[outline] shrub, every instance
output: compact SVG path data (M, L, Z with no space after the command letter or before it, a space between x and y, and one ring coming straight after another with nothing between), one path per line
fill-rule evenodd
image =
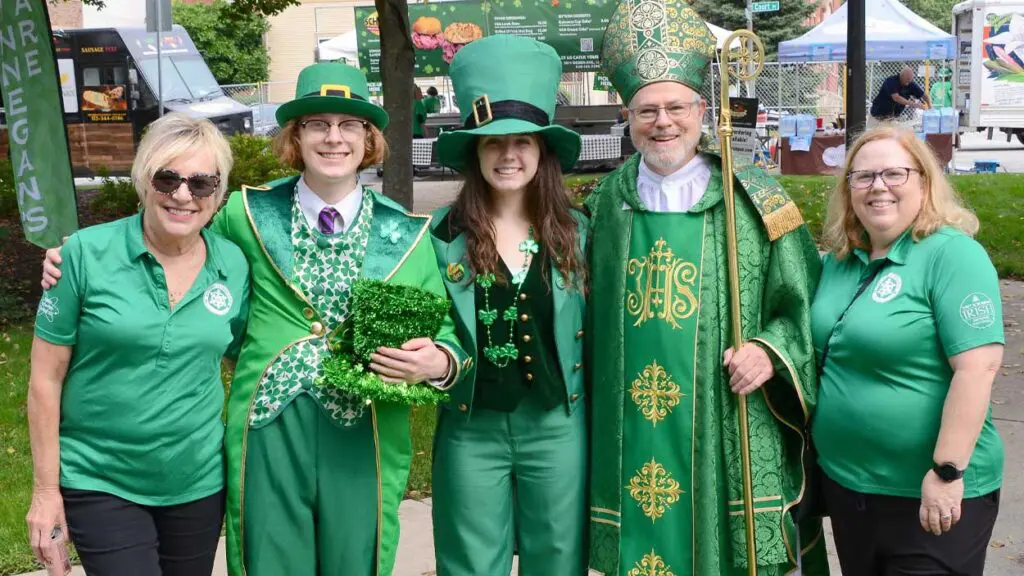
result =
M280 178L295 174L294 170L280 161L273 153L270 139L263 136L240 134L229 138L234 159L234 166L230 175L228 188L229 192L240 190L242 185L258 186Z
M14 180L13 166L6 158L0 157L0 217L15 217L18 213L18 208L16 188Z
M91 204L92 209L104 215L103 221L125 217L139 210L139 199L131 179L109 177L109 171L105 168L99 168L96 175L102 179L98 192Z

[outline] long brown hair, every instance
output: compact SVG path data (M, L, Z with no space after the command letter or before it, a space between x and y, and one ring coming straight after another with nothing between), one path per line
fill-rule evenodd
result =
M579 243L579 229L571 212L572 206L569 194L564 184L560 162L556 155L549 152L543 138L538 138L540 157L536 174L527 187L524 200L527 216L545 256L554 263L562 276L581 292L586 292L586 271ZM452 238L461 233L466 233L466 252L471 267L475 273L493 272L501 283L505 281L499 265L499 256L495 242L495 231L491 215L494 204L492 192L481 171L476 146L472 146L472 158L466 162L463 185L451 208L448 224ZM543 271L545 282L549 281L547 267Z

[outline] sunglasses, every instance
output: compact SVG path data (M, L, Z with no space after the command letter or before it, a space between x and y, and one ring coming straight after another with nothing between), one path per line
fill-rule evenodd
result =
M220 177L216 175L198 173L187 177L182 176L175 170L165 168L157 171L152 178L152 183L156 191L168 195L173 195L184 181L192 196L199 198L209 197L215 193L220 183Z

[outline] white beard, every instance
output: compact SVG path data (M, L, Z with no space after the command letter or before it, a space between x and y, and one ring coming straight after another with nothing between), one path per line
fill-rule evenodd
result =
M680 141L673 149L657 152L649 149L647 140L639 140L632 136L634 147L640 152L644 162L652 169L660 173L669 174L681 168L696 155L700 137L699 133L695 135L680 135Z

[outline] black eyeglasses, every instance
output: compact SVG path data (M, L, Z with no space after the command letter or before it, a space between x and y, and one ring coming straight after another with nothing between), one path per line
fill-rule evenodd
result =
M166 168L162 168L155 173L152 179L153 186L156 191L168 195L173 195L180 187L183 182L187 184L188 189L193 197L200 198L209 197L215 193L220 183L220 177L216 175L199 173L184 177L174 170Z
M901 186L907 182L911 172L922 172L916 168L902 167L891 167L880 171L873 171L865 170L851 171L848 175L848 182L851 188L858 189L866 189L871 187L879 176L887 187Z

